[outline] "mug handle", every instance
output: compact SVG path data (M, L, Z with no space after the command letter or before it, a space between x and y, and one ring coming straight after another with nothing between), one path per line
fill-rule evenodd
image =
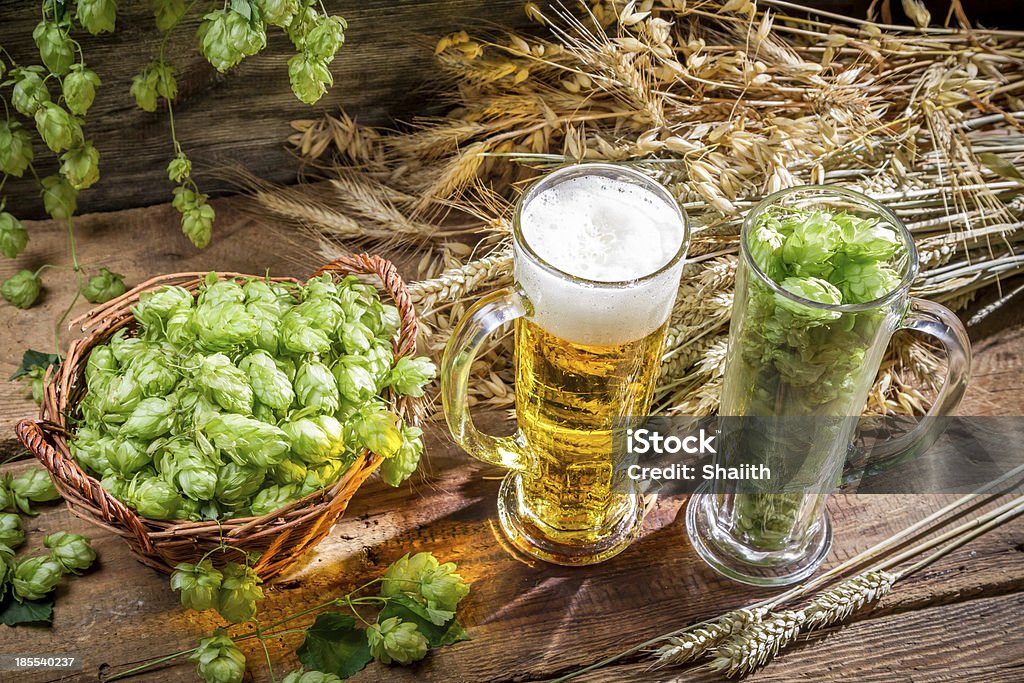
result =
M916 331L934 338L945 348L947 360L947 374L936 400L917 426L905 434L872 447L867 455L869 459L859 476L866 477L885 471L895 465L913 458L930 448L945 430L946 420L940 419L951 415L957 408L966 390L971 368L971 349L967 332L957 315L939 303L917 298L911 298L907 311L898 329Z
M492 333L506 323L530 314L531 310L528 300L516 289L503 289L485 296L468 310L458 324L446 346L441 365L441 397L448 426L457 443L471 456L483 462L515 471L527 470L531 459L525 445L518 436L498 437L480 432L476 429L471 416L468 387L472 366L482 346Z

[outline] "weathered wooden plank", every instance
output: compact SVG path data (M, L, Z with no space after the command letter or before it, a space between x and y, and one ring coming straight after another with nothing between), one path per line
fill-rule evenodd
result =
M510 681L543 679L662 632L765 596L765 591L729 583L703 566L685 541L680 499L662 499L648 518L643 539L622 555L596 567L576 569L556 567L515 557L503 551L494 524L497 481L485 477L495 471L471 463L434 430L428 443L429 475L396 490L373 480L360 491L345 518L297 571L273 588L261 611L267 621L320 602L380 574L386 565L407 551L431 550L444 559L455 561L474 586L460 613L475 640L433 653L426 662L407 670L372 666L356 680ZM74 681L89 681L103 663L122 668L126 664L192 646L199 635L217 625L215 617L181 612L162 577L134 562L118 539L91 530L59 508L39 516L30 544L56 528L71 528L96 537L103 564L99 571L71 583L59 602L53 631L19 630L14 634L19 649L34 653L57 644L86 658L87 668ZM1024 525L1019 523L994 532L901 585L879 613L913 611L927 605L955 604L965 599L1024 591ZM829 563L844 559L944 504L948 496L838 496L831 503L837 542ZM290 670L298 637L270 646L278 672ZM892 658L915 652L917 639L898 638L895 630L886 649ZM155 681L188 680L187 665L177 665L142 679ZM265 680L258 648L245 646L257 681ZM0 651L10 651L12 633L0 631ZM919 675L942 671L948 664L937 659ZM814 680L828 679L829 671L823 667L812 670ZM945 632L932 616L935 633ZM995 629L1001 615L992 613ZM485 420L495 430L501 423Z
M521 0L430 0L418 2L365 1L357 2L326 1L329 10L343 15L349 22L346 43L330 67L336 84L314 108L295 99L287 78L287 61L295 50L279 29L271 29L266 52L242 62L226 74L218 74L196 50L195 31L203 14L221 2L200 2L167 43L167 58L177 69L180 93L174 104L176 130L183 147L196 163L197 176L204 191L229 189L209 171L236 164L267 180L294 183L299 165L285 147L291 119L316 117L343 107L361 122L381 126L418 114L439 113L438 82L433 78L432 45L443 34L486 21L512 26L526 25ZM164 170L173 153L166 110L147 114L136 107L128 91L132 78L158 54L161 39L145 2L119 3L116 33L95 37L78 32L87 62L104 80L87 120L86 132L101 153L102 181L80 196L82 213L167 202L172 187ZM40 19L38 3L4 0L0 4L0 43L22 64L40 63L30 33ZM8 210L25 219L42 216L37 189L28 179L11 179L5 189L9 197ZM57 166L39 143L36 147L41 172L50 173Z
M973 681L1018 683L1024 676L1024 633L1019 627L1019 616L1024 606L1024 595L1017 593L880 617L868 615L849 625L826 630L792 646L767 666L745 680L760 683L783 683L830 680L864 683ZM644 664L635 663L612 667L580 678L581 683L609 683L627 680L642 680L650 683L684 680L695 683L712 683L724 680L720 675L694 668L651 670ZM913 643L913 647L900 647L904 643Z

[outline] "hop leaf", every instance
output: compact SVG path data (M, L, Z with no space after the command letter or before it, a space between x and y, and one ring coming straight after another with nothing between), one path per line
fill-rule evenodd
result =
M245 671L245 659L244 655L227 635L223 629L217 629L213 636L201 639L196 650L188 659L197 663L197 670L201 678L207 683L242 683Z
M76 212L78 190L69 184L66 179L60 176L47 176L42 179L41 183L43 188L42 197L45 210L53 219L68 219Z
M394 662L405 665L425 657L428 649L428 644L427 640L414 623L404 622L399 617L391 617L378 624L373 624L368 627L366 633L369 644L371 655L380 662L387 664Z
M0 172L18 177L21 177L28 166L34 159L34 154L31 143L31 135L17 122L8 120L0 123Z
M256 602L263 599L264 595L259 585L260 579L251 567L230 562L222 570L223 578L218 595L216 608L219 614L231 623L244 623L250 621L255 615L257 607Z
M108 301L124 294L127 290L123 280L123 275L112 272L105 267L100 269L100 274L90 278L86 286L82 291L83 296L90 302L96 304Z
M177 564L170 578L170 587L174 590L180 592L181 604L187 609L201 611L213 608L217 605L218 597L223 578L222 573L214 567L210 559L205 559L196 564L184 563Z
M78 0L77 5L76 17L83 28L93 35L114 31L116 20L116 0Z
M0 253L9 258L16 258L25 248L29 238L26 230L21 222L11 214L6 212L0 211Z
M45 102L34 114L37 130L44 142L53 152L58 153L73 146L82 139L82 133L79 122L62 108L51 102Z
M25 539L25 534L22 528L21 519L19 515L14 513L0 513L0 544L12 549L15 549L23 543ZM4 583L0 580L0 584Z
M88 111L94 101L97 88L101 85L101 81L97 74L82 64L74 64L69 74L63 79L62 86L66 105L73 114L84 116Z
M395 365L390 374L387 383L394 388L398 394L420 397L424 395L424 386L433 379L436 373L436 368L430 359L426 357L411 358L403 356Z
M25 309L30 308L37 300L41 291L41 280L36 274L28 270L21 270L13 276L4 281L0 287L0 295L9 303L18 308Z
M293 93L303 103L311 105L319 101L333 83L333 77L326 63L322 60L304 53L299 53L290 58L288 62L289 79Z
M41 599L55 589L60 580L63 573L62 566L47 555L24 559L18 563L11 580L14 596L20 601Z
M168 178L173 182L178 183L182 182L191 175L192 166L191 162L184 153L179 152L176 157L169 162L167 169Z
M44 546L50 549L50 557L62 567L63 571L77 573L90 567L97 557L87 538L78 534L70 533L61 531L44 537Z
M65 29L52 22L43 20L34 29L32 35L44 64L54 75L62 76L68 72L74 60L74 51Z
M159 31L166 33L178 23L186 11L186 7L185 0L149 0L149 4L154 16L156 25Z
M42 68L37 66L11 71L16 80L15 84L12 90L12 103L18 112L27 117L33 117L38 109L44 104L51 101L50 95L45 83L40 75Z
M334 674L317 671L304 671L300 669L286 675L281 683L341 683L342 679Z
M76 191L88 188L97 182L99 178L99 152L91 143L86 142L70 149L61 156L62 165L60 170L61 174Z

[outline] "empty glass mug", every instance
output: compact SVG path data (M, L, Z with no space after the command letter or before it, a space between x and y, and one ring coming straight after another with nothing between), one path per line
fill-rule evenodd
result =
M944 416L955 410L965 390L970 370L970 346L964 329L957 316L939 304L911 297L907 294L918 273L918 257L911 234L893 212L865 196L845 189L814 186L787 189L767 197L748 214L743 224L730 333L721 400L718 464L767 464L773 472L772 480L713 481L689 500L686 528L696 552L717 571L738 581L758 585L781 585L802 579L814 571L830 550L831 533L824 500L839 482L861 415L891 336L899 329L915 330L935 338L946 349L948 373L929 415ZM893 458L910 451L920 451L935 440L939 421L924 419L910 432L876 449L871 455ZM806 276L780 281L778 269L789 267ZM783 236L798 233L795 239L781 247ZM834 219L832 228L819 235L822 225ZM860 303L822 303L848 300Z
M500 525L512 545L542 560L565 565L582 565L601 561L618 553L637 537L643 517L638 494L612 459L612 430L615 417L646 414L650 407L670 314L676 297L688 239L686 215L667 189L639 172L621 166L594 163L561 168L538 181L519 199L513 229L514 286L484 297L463 316L447 345L441 367L442 396L447 421L454 438L473 458L509 469L500 489L498 507ZM479 432L471 420L468 397L473 361L493 331L515 320L515 390L518 431L512 437L497 437Z

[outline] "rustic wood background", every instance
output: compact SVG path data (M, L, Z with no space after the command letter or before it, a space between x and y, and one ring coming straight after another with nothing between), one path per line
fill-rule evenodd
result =
M285 146L291 119L314 117L343 108L362 123L388 126L418 115L443 112L446 104L438 98L438 84L432 81L432 46L442 34L468 27L489 25L528 28L522 0L365 0L361 2L326 0L327 7L349 20L346 43L331 67L336 84L316 106L310 108L294 98L288 82L286 61L295 52L286 36L277 29L270 30L267 50L223 74L217 73L196 51L195 30L204 11L199 6L169 40L167 57L176 67L180 93L175 103L176 131L187 154L194 160L201 190L217 195L234 191L222 172L236 165L261 178L280 183L294 183L299 166ZM149 114L137 108L128 92L131 80L157 53L161 36L144 1L120 1L116 33L95 37L79 32L87 63L104 80L87 118L86 132L101 153L101 182L79 196L80 214L168 202L172 188L164 170L172 154L166 109ZM38 1L0 0L0 43L22 65L40 62L31 34L40 17ZM963 0L971 16L983 25L1020 26L1019 0ZM9 210L22 219L44 217L38 191L32 180L11 178L5 187ZM806 5L864 17L869 0L807 0ZM49 174L58 167L54 156L36 143L40 174ZM936 21L943 21L948 7L947 0L928 0ZM891 2L894 18L904 22L899 0Z

